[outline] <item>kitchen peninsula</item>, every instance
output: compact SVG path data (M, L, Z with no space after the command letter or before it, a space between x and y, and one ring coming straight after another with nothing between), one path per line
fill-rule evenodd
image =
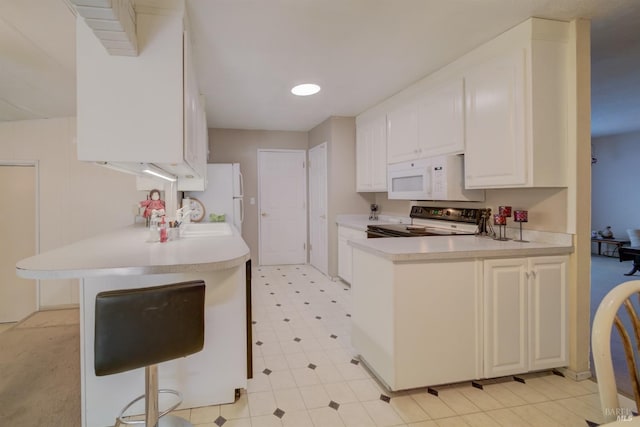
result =
M144 368L104 377L96 377L94 373L94 307L96 294L100 291L153 286L192 280L204 280L206 285L205 318L205 342L203 350L190 356L160 364L158 372L160 387L178 389L184 397L182 408L187 408L234 402L236 389L247 388L247 297L245 264L250 258L249 249L235 228L229 236L183 238L163 243L146 243L148 229L141 227L129 227L75 243L22 260L17 265L17 274L22 277L36 279L80 278L80 342L82 425L88 427L112 425L117 414L126 404L144 390Z
M522 243L472 236L443 236L386 238L350 240L349 244L353 249L352 293L353 297L352 325L352 343L364 362L391 391L502 376L567 366L567 262L573 249L570 236L560 236L556 243Z

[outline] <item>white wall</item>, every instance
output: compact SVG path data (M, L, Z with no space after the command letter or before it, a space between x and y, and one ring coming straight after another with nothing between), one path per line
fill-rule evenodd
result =
M627 238L626 228L640 228L640 198L638 194L638 183L640 183L640 132L624 134L600 137L592 139L592 145L598 161L591 166L592 172L592 230L601 230L610 224L615 237Z
M77 160L75 140L76 130L76 119L72 118L6 122L0 123L0 161L35 160L39 165L39 248L42 252L133 223L132 207L145 197L146 193L136 191L135 177ZM78 304L78 288L76 280L47 280L40 283L40 307L73 304Z

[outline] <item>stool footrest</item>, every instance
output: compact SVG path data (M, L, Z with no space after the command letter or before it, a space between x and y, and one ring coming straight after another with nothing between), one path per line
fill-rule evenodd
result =
M180 417L172 415L168 415L158 420L157 427L194 427L192 423ZM117 421L115 427L119 427L121 422ZM141 427L146 427L144 420L140 426Z
M124 414L127 410L137 402L141 400L146 398L146 395L140 395L125 406L121 411L117 418L118 422L122 424L129 425L138 425L145 424L145 420L128 420L124 419L125 415ZM178 397L179 401L167 409L163 411L158 414L158 418L162 417L166 415L177 408L181 404L183 400L182 394L178 391L169 389L159 389L157 393L165 393L172 394Z

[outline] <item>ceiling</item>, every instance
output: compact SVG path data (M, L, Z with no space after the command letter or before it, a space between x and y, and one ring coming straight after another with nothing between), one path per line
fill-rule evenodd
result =
M597 136L640 130L640 22L640 2L635 0L254 0L186 0L191 23L195 62L201 91L206 95L208 127L307 131L331 115L355 116L484 42L531 16L568 20L578 17L592 18L592 135ZM67 0L0 0L0 121L75 115L75 18ZM300 98L289 94L290 87L301 82L315 82L323 87L318 95ZM136 0L149 5L156 0Z

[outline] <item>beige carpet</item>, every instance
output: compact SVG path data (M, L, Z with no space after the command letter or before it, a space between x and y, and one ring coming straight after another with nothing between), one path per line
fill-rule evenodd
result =
M16 325L0 334L0 426L15 427L76 427L81 425L80 416L79 315L76 309L37 312Z

